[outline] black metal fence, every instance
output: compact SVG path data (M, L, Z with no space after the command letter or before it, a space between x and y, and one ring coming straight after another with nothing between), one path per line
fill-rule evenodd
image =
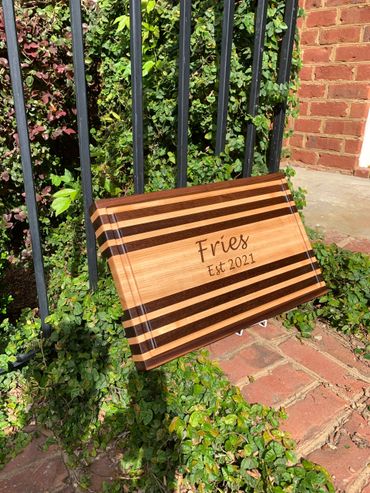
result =
M49 313L48 299L32 167L32 162L18 45L14 7L14 0L2 0L9 62L24 180L28 218L30 229L40 317L44 336L49 335L50 329L45 321ZM89 278L91 289L95 289L98 277L95 237L92 225L89 218L89 208L93 201L89 143L88 111L83 50L83 38L80 0L70 0L70 10L72 35L75 89L76 93L78 129L87 249ZM141 0L130 0L130 38L132 101L134 187L135 193L144 193L143 113L142 73ZM178 96L177 175L177 187L187 186L188 125L189 105L191 14L191 0L180 0L179 65ZM223 152L225 145L229 92L230 64L232 46L235 0L224 0L217 119L217 127L215 151L217 155ZM268 0L256 0L256 6L252 77L247 113L252 117L257 116L262 70L262 63L265 35ZM282 38L277 82L281 84L289 82L298 6L298 0L286 0L284 19L287 29ZM282 146L286 109L286 103L280 103L275 107L268 160L269 172L278 171ZM251 175L256 135L256 128L251 120L247 124L243 178ZM33 352L26 355L20 355L12 369L22 365L33 356Z

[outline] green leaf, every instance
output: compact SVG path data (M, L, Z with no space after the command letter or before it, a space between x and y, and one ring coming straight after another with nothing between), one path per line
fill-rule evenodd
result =
M69 197L59 197L55 199L54 199L52 203L51 202L51 207L55 212L57 216L68 209L71 205L71 201Z
M154 66L155 64L155 62L151 60L145 62L143 66L143 77L147 76L150 72Z
M66 189L62 189L53 194L53 197L57 198L60 197L68 197L72 200L74 200L75 199L78 192L76 189L70 188L64 188Z

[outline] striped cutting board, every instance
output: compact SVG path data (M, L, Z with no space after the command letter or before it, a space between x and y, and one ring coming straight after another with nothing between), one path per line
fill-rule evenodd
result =
M327 292L308 239L284 177L280 172L270 175L114 199L95 201L91 215L101 253L107 258L125 313L124 325L137 369L148 370L195 349L206 345L269 317L276 315Z

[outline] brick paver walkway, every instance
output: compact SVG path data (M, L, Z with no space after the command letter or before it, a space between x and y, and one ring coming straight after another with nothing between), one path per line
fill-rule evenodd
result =
M345 339L322 325L317 325L313 339L300 341L293 332L288 332L275 320L270 320L266 328L256 325L245 331L242 336L234 335L210 346L211 357L216 360L232 382L240 387L247 401L261 403L278 408L284 406L289 417L282 427L289 432L297 442L299 455L306 457L326 467L334 478L337 491L345 493L370 492L370 431L369 420L370 412L368 408L370 392L370 365L357 359Z
M299 455L325 466L334 477L337 493L370 493L370 364L356 358L347 340L340 335L320 324L316 327L312 339L300 341L294 331L288 332L277 320L269 320L266 328L256 325L245 330L242 336L234 335L209 346L211 358L215 359L233 383L239 386L247 401L261 403L278 408L285 407L288 417L283 426L297 442ZM42 435L33 439L30 445L0 472L0 493L75 493L80 491L76 484L76 472L67 469L61 450L55 444L43 451L46 437ZM88 492L100 492L103 481L108 481L118 474L108 451L96 459L86 472L92 477ZM354 238L335 232L326 232L326 239L346 248L370 254L370 240Z

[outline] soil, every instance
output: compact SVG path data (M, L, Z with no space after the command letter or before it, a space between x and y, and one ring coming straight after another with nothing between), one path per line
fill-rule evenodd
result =
M13 299L7 309L6 317L10 319L11 322L15 322L19 317L24 308L34 308L38 306L37 298L36 285L34 273L32 266L28 267L23 266L9 265L3 273L1 277L0 293L0 297L3 296L11 295Z

